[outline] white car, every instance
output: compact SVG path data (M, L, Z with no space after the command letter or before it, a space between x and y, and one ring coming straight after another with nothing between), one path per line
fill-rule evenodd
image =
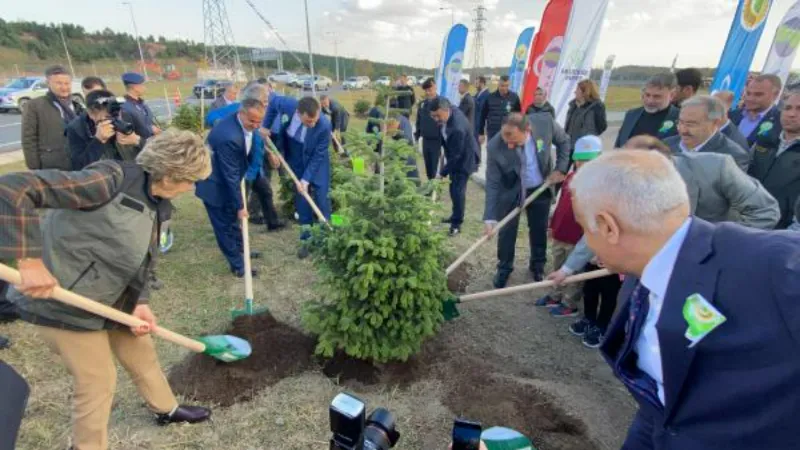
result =
M412 87L417 85L418 83L418 81L416 77L412 75L408 75L410 76L407 76L407 84Z
M366 76L360 76L358 77L363 83L365 88L369 87L371 82L370 78Z
M268 80L273 83L292 84L292 82L296 80L297 75L291 72L285 71L281 71L271 74L268 78Z
M392 81L390 77L386 76L382 76L375 81L375 84L381 86L385 86L387 87L391 85Z
M314 75L314 88L317 90L328 90L332 85L332 81L329 77L318 75ZM304 80L303 85L303 90L312 90L311 78L310 76Z
M357 77L353 76L355 77L350 77L345 80L343 84L343 89L348 90L353 90L364 89L366 86L366 84L362 77Z

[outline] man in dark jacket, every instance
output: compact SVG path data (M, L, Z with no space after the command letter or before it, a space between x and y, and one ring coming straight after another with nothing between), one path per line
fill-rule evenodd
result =
M491 139L500 131L503 120L510 112L521 112L521 106L519 96L510 90L510 81L509 76L503 74L500 78L497 90L488 97L486 104L482 111L479 120L479 128L480 136L479 140L481 144Z
M320 104L322 109L322 113L326 115L331 123L333 131L339 137L343 132L347 131L350 116L347 110L338 102L332 99L327 95L322 95L320 98Z
M717 91L711 95L721 101L725 107L725 111L724 122L720 129L720 132L739 145L749 153L752 153L751 145L748 143L747 139L739 130L737 126L730 121L729 116L734 99L734 93L731 91Z
M702 95L704 96L695 96L685 101L680 111L680 117L678 128L680 135L671 137L663 140L675 153L690 152L707 152L727 154L733 158L742 171L747 172L750 161L750 154L718 131L724 117L724 105L714 97Z
M112 123L111 109L117 100L109 90L97 90L89 93L86 99L87 110L82 113L68 125L66 132L68 141L68 148L72 164L72 170L79 170L101 159L126 160L134 160L142 145L141 138L134 132L124 134L115 129Z
M209 108L209 112L222 108L237 102L238 97L239 93L239 86L236 84L231 84L225 88L223 93L214 100Z
M108 422L112 407L116 382L116 359L124 367L159 424L206 421L211 415L207 408L179 405L159 365L154 343L149 334L155 326L156 318L149 305L147 276L154 257L164 202L192 190L194 182L210 174L209 153L199 137L187 131L166 133L151 141L134 162L100 161L82 171L74 172L47 170L6 174L0 178L0 261L16 260L22 283L10 289L9 297L17 306L22 319L37 326L37 333L64 364L73 380L73 429L72 444L75 449L108 449ZM58 285L141 319L146 325L130 328L52 299L53 289Z
M492 235L497 224L515 208L521 206L527 197L547 182L552 185L563 181L569 164L570 138L548 113L537 113L526 116L512 113L506 119L501 132L487 144L486 192L484 217L486 235ZM547 229L552 196L551 190L546 188L526 209L530 249L529 270L536 281L542 281L547 258ZM514 267L516 240L520 220L518 216L499 231L497 272L493 282L496 288L504 288ZM556 146L556 161L550 150L552 143Z
M160 134L162 130L156 124L156 118L149 106L145 103L143 96L146 90L144 77L137 73L129 72L122 75L122 81L126 89L125 102L122 107L122 119L133 124L135 133L143 138L145 141L151 137Z
M747 85L743 97L743 108L737 109L730 113L730 119L738 128L741 133L746 137L751 148L758 139L762 146L776 148L780 143L781 126L780 111L775 105L782 88L782 81L777 75L765 74L754 77Z
M415 129L415 142L422 138L423 156L425 165L426 175L429 180L434 179L438 173L442 142L441 128L432 117L430 108L433 102L437 97L436 85L433 78L429 78L423 83L422 87L425 92L426 98L418 105L417 112L417 117Z
M474 118L474 133L477 140L481 132L480 131L479 120L486 103L490 94L487 87L487 80L483 75L477 77L476 88Z
M546 112L555 118L555 111L553 107L547 100L547 95L544 89L540 87L538 87L535 92L535 95L533 103L526 110L525 114L528 115L539 112Z
M701 72L695 68L688 68L679 70L675 74L677 85L677 89L672 102L674 107L681 108L683 101L684 101L696 95L703 83L703 77Z
M400 112L409 119L411 110L416 103L416 96L413 87L408 85L408 79L406 75L401 75L397 80L394 86L394 90L408 92L408 94L390 98L390 108L400 109L404 111Z
M800 197L800 91L787 91L783 101L783 109L780 116L782 131L778 145L770 148L771 141L768 136L759 136L753 147L753 157L749 170L750 175L760 181L773 197L777 198L781 212L781 218L775 229L785 229L791 224L792 220L793 207Z
M32 170L45 169L51 169L70 170L72 165L68 153L65 132L67 125L79 115L83 109L81 105L71 99L72 76L63 66L51 66L45 72L49 89L47 94L29 101L23 111L21 144L27 167Z
M669 73L655 75L650 78L642 90L642 107L635 108L626 112L623 123L619 131L615 144L615 148L622 148L629 138L641 135L649 135L662 140L666 138L677 134L677 123L680 110L671 105L671 101L676 82L673 74Z
M467 183L470 175L477 169L476 158L478 147L473 134L473 128L465 116L458 108L452 107L449 100L444 97L438 97L431 102L430 110L433 118L439 126L444 145L446 162L439 175L450 178L450 194L453 205L451 216L443 221L450 224L450 236L458 235L464 219Z
M461 96L461 99L458 107L468 120L473 130L475 126L475 100L469 92L470 85L469 81L462 79L459 83L458 89Z

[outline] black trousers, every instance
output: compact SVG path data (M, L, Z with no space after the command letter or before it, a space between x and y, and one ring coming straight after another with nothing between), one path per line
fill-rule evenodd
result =
M27 404L30 389L26 381L10 366L2 361L0 361L0 398L3 398L0 402L0 449L14 449L19 429Z
M455 228L460 227L464 220L467 184L469 179L469 175L465 173L449 173L450 181L449 191L452 203L451 226Z
M264 168L264 173L259 175L248 188L248 194L252 191L255 195L248 195L248 210L254 218L263 216L267 225L275 225L280 221L274 204L273 195L273 191L271 185L271 169Z
M612 274L607 276L586 281L583 287L584 309L584 314L587 319L598 327L604 332L607 328L613 315L617 305L617 296L622 284L618 274ZM599 270L597 266L588 263L586 271Z
M547 260L547 231L550 207L552 202L552 191L548 188L528 206L525 212L529 230L529 239L530 251L529 270L543 271ZM518 215L500 230L498 238L498 271L509 273L513 270L515 255L515 245L519 227L520 215ZM533 188L526 191L526 198L537 189ZM504 212L504 216L511 212L513 208Z
M422 140L423 146L423 154L427 179L432 180L437 176L441 150L441 139L423 138Z

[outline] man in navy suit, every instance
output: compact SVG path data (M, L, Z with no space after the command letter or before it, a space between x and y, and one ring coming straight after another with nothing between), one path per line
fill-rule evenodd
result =
M768 147L777 147L780 143L781 126L779 109L775 106L782 89L782 82L779 76L769 74L765 74L754 77L747 85L743 96L744 104L743 109L736 109L730 113L730 120L747 139L750 148L758 141Z
M477 78L476 87L476 94L474 98L475 106L474 116L476 119L481 117L481 115L490 94L487 85L486 77L481 75ZM480 133L480 125L476 120L474 123L474 134L477 140Z
M331 206L328 196L330 185L330 158L329 149L332 130L330 121L321 114L320 104L314 97L304 97L298 101L296 110L282 128L276 139L276 144L299 179L298 190L308 193L327 220L330 216ZM315 217L311 207L302 195L298 192L295 202L300 224L303 228L300 241L306 241L310 236L309 227L313 224ZM302 259L308 256L308 247L303 243L297 256Z
M197 183L196 194L203 202L207 210L219 247L229 264L231 271L238 277L244 277L244 266L242 236L239 220L247 220L247 212L244 206L241 185L249 166L251 157L256 156L259 141L254 138L254 131L258 129L265 115L265 105L257 99L246 98L241 101L238 113L225 117L217 122L208 137L207 141L212 150L212 174L208 179ZM252 257L258 257L257 253L253 251Z
M450 224L450 236L454 236L460 233L460 229L464 219L467 183L470 175L477 170L477 165L479 146L473 135L473 126L464 114L457 108L452 106L449 100L444 97L436 97L430 104L431 115L441 129L442 140L444 144L446 163L439 173L440 177L450 177L450 194L453 204L452 215L443 221Z
M691 216L687 189L674 189L683 182L674 165L658 152L630 150L622 152L608 152L582 167L570 184L576 218L584 229L587 242L608 269L627 275L619 296L623 304L605 336L600 352L640 406L629 431L622 450L771 450L800 448L796 437L800 404L800 240L790 232L754 230L730 223L713 224Z
M627 111L615 143L615 148L622 148L628 139L640 135L649 135L661 139L677 135L677 124L680 110L671 104L676 84L675 76L670 73L656 75L650 78L642 90L642 102L643 106Z

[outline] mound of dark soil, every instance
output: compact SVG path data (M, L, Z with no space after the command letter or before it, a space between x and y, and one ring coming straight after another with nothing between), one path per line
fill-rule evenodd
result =
M454 293L462 293L466 292L466 289L470 282L470 273L472 269L472 265L468 262L464 262L456 268L448 277L447 284L450 291Z
M304 372L316 366L312 355L316 344L313 338L292 327L279 322L267 313L253 316L242 316L234 320L232 327L226 334L240 337L250 342L253 350L251 357L234 363L224 363L203 354L193 354L170 372L169 380L175 392L200 401L217 403L223 406L229 406L235 403L248 400L258 391L283 379Z

